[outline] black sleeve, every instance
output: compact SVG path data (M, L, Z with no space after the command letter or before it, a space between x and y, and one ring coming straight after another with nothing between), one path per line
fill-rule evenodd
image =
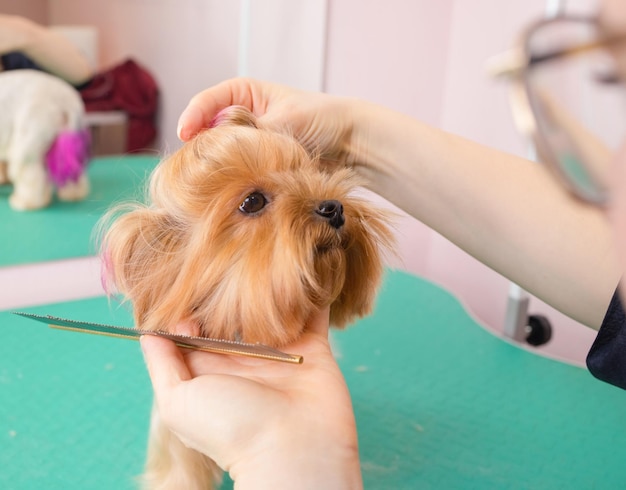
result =
M41 70L42 69L29 58L23 54L19 52L11 52L3 55L0 58L1 63L4 70L29 69Z
M587 356L587 366L592 375L601 380L626 390L626 316L617 290L613 296L604 319L597 336Z

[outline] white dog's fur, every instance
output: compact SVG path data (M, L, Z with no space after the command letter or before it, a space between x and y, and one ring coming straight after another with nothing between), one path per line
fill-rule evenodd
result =
M52 198L53 186L46 169L46 153L61 131L79 131L83 129L84 105L79 93L70 85L57 77L33 70L14 70L0 73L0 184L12 183L14 188L9 200L10 207L17 210L26 210L42 208L49 204ZM76 181L69 181L57 189L58 199L70 201L83 199L89 193L89 182L84 172Z

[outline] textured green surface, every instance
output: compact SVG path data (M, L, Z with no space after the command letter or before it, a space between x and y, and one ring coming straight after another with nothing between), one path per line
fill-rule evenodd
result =
M594 380L585 370L545 359L501 341L475 324L452 296L429 283L403 273L390 272L374 316L343 332L334 333L334 345L352 394L359 430L364 480L368 489L605 489L623 487L623 463L626 459L626 429L623 419L626 393ZM133 489L132 477L141 471L151 400L149 383L136 342L51 330L44 325L0 312L0 488L9 490L52 489ZM105 299L97 299L28 309L36 313L127 325L131 319L123 311L110 309Z
M51 206L41 210L26 212L15 212L8 206L8 198L13 188L9 185L0 185L0 230L4 238L0 242L0 266L30 263L92 255L96 252L91 236L94 225L112 203L122 200L142 197L144 181L147 175L157 163L158 158L154 156L137 156L94 158L88 169L92 191L85 200L80 202L61 202L55 199Z
M139 347L136 342L48 329L45 325L4 312L0 315L0 488L8 490L71 489L134 489L133 477L141 472L151 401L151 391ZM70 303L33 308L28 311L44 314L106 320L113 316L106 299L99 298ZM132 325L129 315L119 309L114 319L121 324Z

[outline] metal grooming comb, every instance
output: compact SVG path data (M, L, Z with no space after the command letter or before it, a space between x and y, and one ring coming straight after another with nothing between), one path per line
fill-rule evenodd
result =
M47 315L45 316L20 312L13 312L14 314L48 324L50 328L121 338L137 340L144 335L152 335L166 338L175 342L177 346L184 348L204 351L221 354L245 356L298 364L303 363L303 356L288 354L259 343L255 344L191 336L173 334L161 331L149 331L132 328L115 326L65 319Z

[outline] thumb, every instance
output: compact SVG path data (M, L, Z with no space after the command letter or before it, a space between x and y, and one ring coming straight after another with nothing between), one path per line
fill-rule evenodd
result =
M172 389L183 381L191 379L191 374L185 362L183 355L173 341L152 335L145 335L140 338L140 344L142 349L154 390L157 396Z

